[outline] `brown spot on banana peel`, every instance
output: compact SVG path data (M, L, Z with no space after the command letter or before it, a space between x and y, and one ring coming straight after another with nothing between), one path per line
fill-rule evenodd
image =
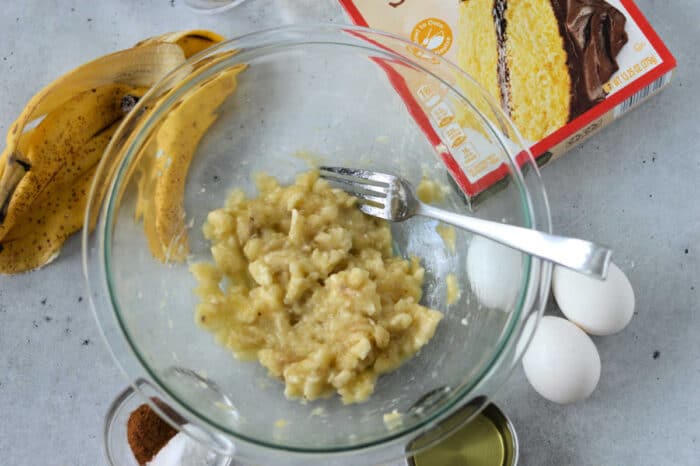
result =
M30 170L31 166L31 164L18 158L13 154L8 161L16 163L22 167L25 171L25 172Z
M92 135L91 139L99 136L105 132L109 131L111 129L117 125L122 121L123 115L120 115L120 116L116 118L112 121L107 124L102 128L97 131Z
M10 201L15 190L22 178L31 167L30 163L20 160L14 152L9 156L0 180L0 224L2 224L7 214Z
M122 99L121 106L121 110L123 114L129 113L136 105L140 99L138 96L130 95L132 94L126 94Z

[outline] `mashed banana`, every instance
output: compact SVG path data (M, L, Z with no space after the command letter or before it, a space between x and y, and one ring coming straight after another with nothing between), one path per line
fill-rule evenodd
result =
M345 403L364 401L372 392L378 375L396 369L431 339L443 314L420 305L424 272L417 259L407 260L393 256L391 231L387 222L364 214L356 208L356 198L329 186L314 170L300 175L292 186L281 187L273 177L262 175L257 178L258 199L247 199L240 190L232 193L224 208L210 212L204 227L205 236L212 242L213 263L199 263L190 267L200 283L197 292L201 299L195 315L199 324L216 335L217 341L231 349L237 358L256 359L274 376L283 379L287 398L302 397L311 400L338 392Z
M421 180L416 190L416 194L420 201L427 203L439 203L445 201L445 189L436 181L424 176Z

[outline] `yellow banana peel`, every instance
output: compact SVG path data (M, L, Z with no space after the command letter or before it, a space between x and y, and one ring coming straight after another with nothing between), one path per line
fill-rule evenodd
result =
M202 137L216 120L217 116L216 111L227 97L236 90L237 76L245 67L240 65L221 72L209 79L187 95L167 116L151 141L146 146L147 155L141 159L139 168L140 174L136 212L136 218L143 220L151 252L155 257L163 262L179 261L184 259L188 252L184 200L185 183L191 160Z
M57 256L64 241L82 227L88 193L99 161L114 132L133 102L162 77L192 55L222 40L218 34L202 30L166 34L143 41L132 48L104 56L77 68L48 85L33 97L7 133L6 148L0 156L0 274L18 273L40 267ZM165 261L165 256L153 245L171 243L173 231L185 231L179 226L173 227L169 218L183 217L182 196L186 174L197 144L182 144L182 134L176 126L185 123L187 118L183 116L161 126L165 133L179 138L180 144L170 143L165 135L155 138L174 158L170 166L157 168L163 180L155 184L152 214L144 226L155 256ZM192 94L191 110L215 112L216 91L206 92ZM230 73L227 84L235 88L235 73ZM169 188L178 194L172 201L165 193ZM198 141L202 135L189 134ZM141 206L150 202L143 198ZM212 103L203 101L213 97Z

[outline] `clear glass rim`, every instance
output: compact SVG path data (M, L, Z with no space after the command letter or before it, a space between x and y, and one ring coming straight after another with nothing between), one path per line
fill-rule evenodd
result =
M201 6L199 6L197 1L185 0L185 4L187 8L199 14L206 15L213 15L225 12L241 4L247 0L230 0L225 4L208 8Z
M408 435L420 432L454 410L491 371L498 367L505 350L516 343L515 329L521 327L525 319L521 319L529 295L538 293L540 281L549 275L539 271L540 261L526 256L525 271L518 304L511 312L511 316L490 356L474 377L457 387L452 396L430 415L405 428L363 443L341 446L313 448L275 444L231 430L202 414L170 389L147 363L134 343L124 322L112 280L110 263L112 231L109 227L115 211L115 194L140 141L178 97L187 92L203 78L215 72L217 67L228 67L232 62L242 62L243 54L235 54L178 88L152 111L139 126L139 134L132 139L112 181L100 209L100 225L95 233L99 238L99 250L102 278L108 290L108 295L121 335L127 342L132 355L118 355L111 351L115 360L125 374L133 380L137 378L124 369L121 358L135 357L141 367L156 386L174 400L182 408L205 424L238 440L269 449L300 453L341 453L367 449L383 445ZM258 48L269 50L276 47L290 46L299 47L316 44L361 48L399 60L429 75L448 86L449 90L469 104L508 155L512 173L520 192L527 226L532 227L535 222L533 207L516 155L525 152L539 179L535 162L513 125L478 83L448 60L424 50L457 75L465 77L483 93L479 96L490 103L495 114L510 125L520 152L511 150L494 122L485 117L459 89L417 62L366 41L362 47L341 41L289 41L282 38L280 42L244 49L254 56ZM139 102L134 112L130 112L115 134L104 154L114 152L116 141L122 140L122 133L128 122L141 118L139 110L145 106L153 95L158 95L170 78L203 58L222 50L226 50L244 40L262 39L285 33L315 33L324 32L338 35L350 33L379 36L415 48L415 44L395 35L363 27L324 24L320 25L287 26L256 32L222 42L193 56L154 85ZM88 256L87 245L89 216L95 190L94 184L91 191L83 237L84 255ZM546 218L540 219L544 224L539 227L550 230L549 207L545 205ZM93 304L93 313L109 346L109 341L104 335L103 322ZM91 289L91 279L84 263L86 281ZM546 195L542 186L542 194L546 204Z

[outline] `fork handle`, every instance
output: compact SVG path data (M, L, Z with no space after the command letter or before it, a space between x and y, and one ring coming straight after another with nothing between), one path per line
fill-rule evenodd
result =
M420 203L415 213L448 223L515 249L584 274L600 279L605 279L612 252L609 248L584 240L554 235L535 230L513 225L496 222L458 214Z

